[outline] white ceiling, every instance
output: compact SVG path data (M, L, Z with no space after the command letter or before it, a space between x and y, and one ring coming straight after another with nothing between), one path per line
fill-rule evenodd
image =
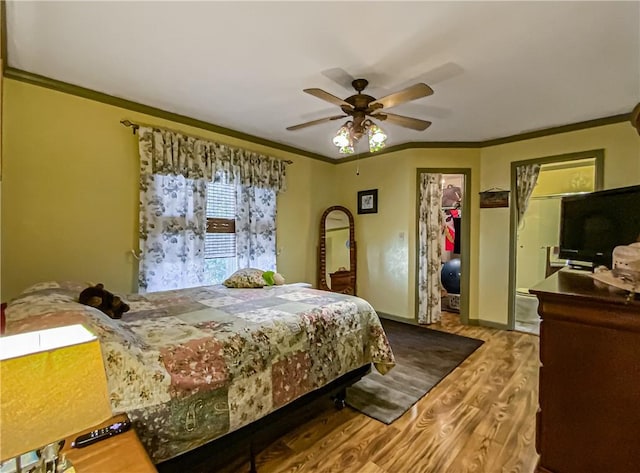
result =
M7 6L8 66L170 111L333 158L340 157L330 139L342 121L331 122L292 132L285 127L338 113L339 108L302 92L304 88L318 87L342 98L355 93L331 78L348 76L368 78L371 86L365 91L376 98L423 80L435 90L434 95L391 109L395 113L431 120L434 124L423 133L382 123L389 136L388 146L409 142L456 141L480 141L629 112L640 99L640 2L236 2L8 2ZM367 151L363 141L356 152Z

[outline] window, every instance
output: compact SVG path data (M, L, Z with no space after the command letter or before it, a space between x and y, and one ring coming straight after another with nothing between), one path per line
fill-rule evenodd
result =
M205 277L208 284L220 284L230 275L237 270L235 222L236 206L236 193L234 185L217 182L207 184L206 216L207 220L207 232L205 238Z

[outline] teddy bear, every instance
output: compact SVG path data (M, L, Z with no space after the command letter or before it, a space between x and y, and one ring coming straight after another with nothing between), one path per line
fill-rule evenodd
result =
M120 319L123 313L129 311L130 307L122 301L120 297L115 295L104 289L103 283L98 284L87 288L82 291L79 296L79 302L82 304L97 308L113 319Z

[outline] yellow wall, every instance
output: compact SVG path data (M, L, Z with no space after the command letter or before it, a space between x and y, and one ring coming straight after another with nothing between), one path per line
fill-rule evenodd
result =
M350 269L349 249L346 244L349 240L349 228L345 229L335 229L326 231L326 265L328 273L332 273L341 268ZM330 277L326 280L329 281Z
M627 122L604 126L485 148L481 151L481 175L480 182L482 190L497 187L510 189L510 162L597 149L605 149L604 168L604 188L613 188L640 184L640 140L634 128ZM509 233L509 208L480 209L479 271L479 284L478 291L482 296L479 301L478 318L485 320L506 325L508 305Z
M390 153L367 159L338 165L335 178L335 205L343 205L351 210L355 218L355 237L357 245L357 285L358 295L368 300L377 310L397 317L415 319L415 289L416 176L418 168L471 168L471 207L462 218L470 218L471 237L470 286L470 318L477 318L478 295L477 288L478 258L478 200L480 169L480 149L415 149ZM358 191L378 188L378 213L358 215L356 200ZM359 176L355 173L359 167Z
M2 224L2 216L2 172L3 168L2 159L2 133L0 132L0 302L5 301L2 297L2 246L1 242L2 230L1 232ZM2 129L2 124L3 108L2 104L3 92L3 84L4 80L3 73L3 58L0 57L0 130ZM0 21L0 26L4 22Z
M162 126L295 161L288 169L288 189L278 200L278 268L288 282L307 281L315 284L319 220L324 209L332 205L344 205L355 215L358 259L358 295L370 301L378 311L413 320L415 312L416 169L421 168L471 168L470 207L463 216L470 219L470 318L507 324L509 209L479 209L478 192L494 187L510 188L510 163L514 161L600 148L605 148L605 186L609 188L640 183L640 138L628 122L480 149L425 149L403 150L337 166L176 123L13 80L4 81L2 216L2 300L9 300L27 286L41 280L66 279L103 283L115 292L135 292L137 272L130 250L137 248L138 176L137 138L118 122L125 118L142 123ZM378 214L357 215L356 200L357 190L379 189Z
M594 190L595 182L595 158L590 165L558 169L542 167L535 187L530 197L536 197L581 192L590 192Z
M326 189L336 166L326 163L89 100L12 80L4 80L4 119L3 123L4 151L2 198L2 293L4 300L9 300L30 284L45 280L66 279L102 283L115 292L128 293L136 290L137 264L129 251L137 249L138 175L137 138L118 122L125 118L137 122L167 127L206 138L292 160L293 164L288 167L288 190L278 197L278 268L288 282L303 281L315 282L316 253L308 250L317 246L319 220L323 211L332 201Z

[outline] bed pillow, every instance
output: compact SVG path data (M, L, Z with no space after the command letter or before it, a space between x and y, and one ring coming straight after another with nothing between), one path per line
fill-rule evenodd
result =
M263 277L263 271L258 269L246 268L237 271L223 282L224 285L229 288L263 288L267 283Z

